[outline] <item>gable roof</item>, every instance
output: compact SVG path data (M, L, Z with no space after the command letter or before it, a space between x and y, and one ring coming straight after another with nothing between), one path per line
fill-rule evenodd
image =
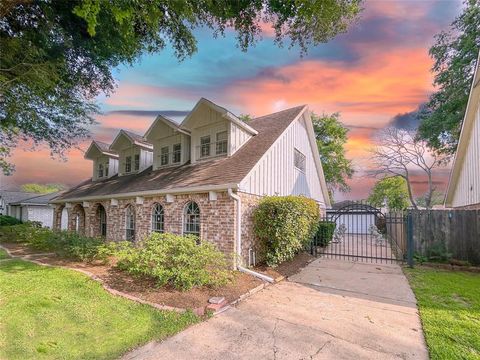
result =
M178 124L173 120L163 115L158 115L157 117L149 128L146 132L143 139L147 139L151 132L157 125L160 121L161 122L165 124L173 129L185 134L190 135L190 133L188 130L184 129Z
M115 151L110 149L110 145L106 143L98 141L99 140L93 140L89 147L86 151L85 154L85 158L88 158L89 155L88 155L90 151L95 148L101 153L104 155L111 157L118 158L118 153Z
M225 108L218 105L207 99L202 97L196 104L192 110L183 121L181 124L181 127L188 128L188 123L193 115L200 106L205 105L216 111L222 115L222 117L234 123L247 132L253 135L257 135L257 130L245 122L241 120L236 116Z
M457 182L461 172L464 159L467 150L472 129L475 119L475 114L479 105L480 97L480 51L476 63L475 75L474 73L466 110L458 143L454 161L450 175L445 202L446 205L451 205L456 189Z
M7 205L13 203L26 199L37 196L38 194L26 192L17 191L1 190L0 191L0 197Z
M51 200L58 196L61 192L55 192L46 194L40 195L38 195L17 201L18 202L11 203L11 205L48 205Z
M248 123L258 134L250 138L239 150L229 157L197 162L193 164L188 163L180 166L161 169L153 171L151 167L141 173L124 176L116 175L108 179L94 182L91 179L64 193L52 202L84 200L117 197L128 197L136 195L158 194L171 192L192 191L196 188L212 188L225 189L229 187L235 188L251 170L265 153L295 119L296 119L306 110L307 106L299 106L272 114L253 119Z
M113 141L109 148L110 150L115 149L116 144L122 136L126 137L131 143L149 149L153 149L153 145L145 140L143 136L134 133L126 130L121 129Z

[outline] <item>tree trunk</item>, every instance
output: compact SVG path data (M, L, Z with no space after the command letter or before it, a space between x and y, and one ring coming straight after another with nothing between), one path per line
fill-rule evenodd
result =
M418 208L413 196L413 192L411 186L409 178L409 176L408 174L403 177L405 178L407 185L408 193L410 201L415 210L419 209Z

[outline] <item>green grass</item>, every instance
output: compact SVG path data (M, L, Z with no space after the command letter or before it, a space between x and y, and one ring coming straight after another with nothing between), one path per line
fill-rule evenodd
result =
M461 272L456 272L418 267L413 269L405 269L418 303L420 314L431 359L480 359L480 274Z
M0 359L114 359L129 350L153 339L161 339L176 333L199 320L193 313L178 314L174 312L159 311L149 306L136 303L110 294L103 289L100 284L77 272L64 269L39 266L32 263L19 260L8 260L0 262Z
M0 248L0 260L4 259L9 258L9 256L7 252L3 249Z

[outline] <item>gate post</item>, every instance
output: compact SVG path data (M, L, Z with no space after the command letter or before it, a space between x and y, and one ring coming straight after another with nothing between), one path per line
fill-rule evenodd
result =
M413 229L413 220L412 211L408 209L407 216L407 263L409 267L413 268L414 264L414 257L413 259L414 251Z

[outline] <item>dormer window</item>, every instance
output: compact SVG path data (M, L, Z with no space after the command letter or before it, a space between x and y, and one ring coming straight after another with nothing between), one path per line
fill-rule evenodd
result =
M173 158L172 162L175 163L180 163L181 161L181 145L180 143L178 144L174 144L173 147Z
M134 170L137 171L139 170L140 166L140 156L139 154L135 154L134 159Z
M227 131L223 131L216 134L216 155L220 155L228 153L227 152L227 140L228 134L227 136Z
M102 178L104 174L104 168L103 164L99 164L98 167L98 178Z
M160 158L160 162L162 166L167 165L168 165L169 161L169 147L167 146L161 148Z
M210 136L204 136L200 138L200 157L209 157L210 155Z
M126 156L125 161L125 173L129 173L131 172L132 160L131 156Z

